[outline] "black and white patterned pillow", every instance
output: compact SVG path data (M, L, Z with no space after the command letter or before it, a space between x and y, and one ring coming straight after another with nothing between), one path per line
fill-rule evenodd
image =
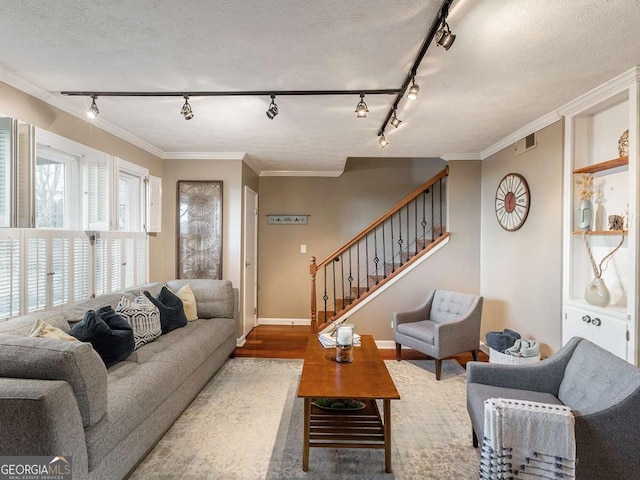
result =
M134 298L130 296L123 296L116 308L116 312L126 319L133 328L135 345L136 350L143 345L151 342L158 338L162 333L161 329L160 314L158 308L149 301L142 293Z

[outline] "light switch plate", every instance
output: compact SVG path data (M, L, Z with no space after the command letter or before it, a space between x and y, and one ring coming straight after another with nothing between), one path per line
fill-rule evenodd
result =
M307 252L307 248L306 244L301 244L300 247L300 253L304 253L303 254Z

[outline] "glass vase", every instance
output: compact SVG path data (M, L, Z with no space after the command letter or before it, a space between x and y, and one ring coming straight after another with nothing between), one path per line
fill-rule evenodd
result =
M336 335L336 361L340 363L349 363L353 362L354 331L355 326L352 324L342 324L337 328Z
M609 305L610 301L610 293L603 279L601 278L594 278L587 286L585 289L585 299L589 304L600 307L605 307Z

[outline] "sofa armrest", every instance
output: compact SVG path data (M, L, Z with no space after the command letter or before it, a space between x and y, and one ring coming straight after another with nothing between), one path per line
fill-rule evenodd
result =
M0 456L11 456L37 455L46 456L72 456L73 479L87 478L87 452L82 419L73 391L67 382L55 380L41 380L6 378L0 378Z
M467 383L477 383L500 387L535 391L553 394L557 396L564 374L567 365L576 347L583 339L575 336L559 351L554 355L536 364L514 365L495 364L480 362L468 362L467 367Z
M428 296L425 302L414 310L402 312L393 312L393 329L397 329L398 324L420 321L428 319L435 291L431 291Z

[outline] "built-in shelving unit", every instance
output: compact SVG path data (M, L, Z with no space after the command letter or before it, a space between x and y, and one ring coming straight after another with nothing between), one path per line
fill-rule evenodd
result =
M638 167L638 138L640 119L640 68L635 68L568 104L561 112L565 117L563 275L563 300L562 333L564 343L574 336L583 336L631 363L638 364L638 253ZM595 276L586 245L591 251L597 266L618 245L624 237L624 242L604 266L601 277L611 293L611 303L604 307L590 305L585 299L585 289ZM581 201L576 183L580 175L593 175L594 191L593 199L594 218L586 236L579 226L578 212ZM624 230L610 230L608 219L609 215L619 215L625 218ZM618 141L625 130L629 130L629 142L628 155L620 153Z

